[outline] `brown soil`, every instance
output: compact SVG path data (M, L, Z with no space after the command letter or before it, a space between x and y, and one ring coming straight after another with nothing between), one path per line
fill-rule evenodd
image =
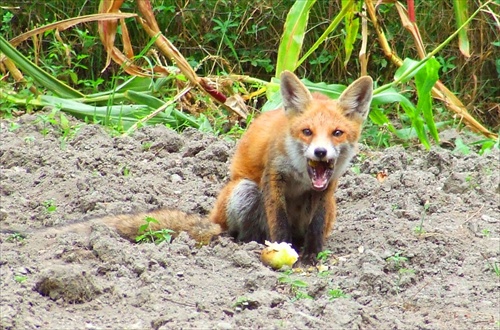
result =
M430 151L407 151L397 146L377 153L364 148L342 180L338 190L338 221L326 247L333 253L325 263L330 268L321 274L316 270L297 270L290 275L267 268L259 260L261 245L254 243L240 244L224 236L208 246L199 247L188 237L182 234L170 244L132 244L105 227L94 226L90 238L71 233L54 236L40 235L32 229L59 226L73 221L112 214L143 211L161 207L175 207L184 211L207 214L227 176L227 171L234 144L193 130L178 134L160 126L143 128L132 137L112 137L99 126L83 124L74 138L64 142L56 127L48 126L50 133L42 135L43 127L34 116L25 115L16 121L0 121L1 229L14 228L34 232L24 240L16 241L11 234L0 234L0 265L1 275L0 328L9 329L312 329L498 329L500 320L499 277L491 266L500 263L499 150L485 156L454 154L448 150L435 148ZM388 176L382 183L375 178L376 174L385 170ZM306 282L306 287L295 287L285 280ZM343 292L343 297L333 298L332 292ZM46 207L49 200L56 210ZM421 233L415 230L422 223Z

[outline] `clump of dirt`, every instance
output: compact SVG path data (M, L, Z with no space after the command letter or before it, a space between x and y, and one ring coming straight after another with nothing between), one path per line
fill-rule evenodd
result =
M34 116L26 115L12 121L0 120L0 223L2 229L13 228L32 233L24 240L13 234L0 234L1 297L0 302L0 328L93 329L116 328L142 329L205 328L215 329L296 328L427 329L446 328L489 329L497 327L500 319L499 276L493 269L500 263L499 154L498 149L485 156L455 154L448 150L434 148L430 151L408 151L396 146L380 152L363 148L352 167L342 178L337 192L338 221L326 247L330 251L323 263L329 269L276 272L262 265L258 257L263 246L256 243L240 244L224 236L208 246L200 247L184 233L169 244L132 244L106 227L95 225L89 238L75 234L39 235L35 229L64 225L79 220L113 214L144 211L162 207L175 208L204 215L209 212L221 187L226 180L234 143L192 130L178 134L162 126L144 127L131 137L112 137L100 126L71 122L82 126L74 138L65 141L56 126L42 126Z
M35 285L34 290L40 293L41 295L49 297L54 300L60 300L70 303L82 303L90 301L98 296L102 292L94 282L93 277L77 267L54 266L46 269L40 274L40 279Z

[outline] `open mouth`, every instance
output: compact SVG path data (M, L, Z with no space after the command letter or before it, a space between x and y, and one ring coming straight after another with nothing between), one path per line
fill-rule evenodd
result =
M316 191L321 191L325 190L328 186L329 180L332 175L334 167L334 160L324 161L317 161L308 159L308 163L307 170L312 182L313 189L318 190Z

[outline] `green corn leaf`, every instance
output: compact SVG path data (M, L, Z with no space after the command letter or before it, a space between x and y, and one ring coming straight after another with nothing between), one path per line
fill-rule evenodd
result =
M93 116L101 118L108 116L119 118L125 117L133 121L137 121L137 118L134 114L142 110L146 110L148 106L142 105L123 105L101 106L96 106L82 103L74 100L70 100L58 97L46 95L41 95L39 98L41 104L45 106L50 106L58 108L74 115L87 116Z
M418 116L417 111L414 105L410 103L411 104L404 103L400 103L401 106L410 119L412 126L420 141L425 147L426 149L430 149L430 145L425 129L424 125L424 121L421 116ZM405 137L399 136L403 139Z
M4 53L10 60L12 60L19 69L29 75L41 85L59 96L69 98L80 98L85 96L83 94L60 81L50 74L40 68L18 51L6 40L0 35L0 51Z
M159 113L166 118L171 118L169 124L176 127L186 126L193 127L199 129L203 123L206 129L207 124L204 119L201 122L194 117L190 115L184 113L176 109L172 106L167 108L164 112ZM130 90L125 92L125 97L135 103L145 105L152 109L158 109L166 103L161 100L153 96L143 93ZM175 120L175 125L172 125L172 120Z
M284 26L284 30L278 51L278 56L276 68L276 77L279 77L283 70L293 71L297 68L298 59L301 52L304 38L309 16L310 9L316 0L303 0L295 2L289 12Z
M415 131L416 130L412 127L406 127L408 128L403 128L399 129L395 132L398 137L404 140L416 139L418 136ZM452 120L448 121L445 121L436 123L436 127L440 128L444 128L449 125L454 123ZM424 125L424 129L429 130L428 129L427 125Z
M114 94L121 93L126 91L131 90L138 92L147 92L156 91L163 86L167 82L173 78L168 77L153 79L154 78L133 76L115 88L111 90L88 95L86 98L90 99L97 98Z
M323 82L318 83L314 83L306 79L302 79L302 81L309 91L314 92L319 92L333 99L337 99L340 95L346 88L346 85L336 84L327 84ZM270 97L268 93L268 101L264 105L262 109L263 112L277 109L281 107L282 103L282 98L278 88L272 88L272 92L270 92ZM280 86L277 83L276 86Z
M340 95L347 87L347 86L340 84L327 84L323 82L315 83L310 81L306 79L303 79L302 81L309 91L314 92L318 92L328 96L329 97L333 99L337 99Z
M382 112L380 108L372 105L369 115L370 120L375 124L379 126L383 126L385 125L388 129L390 131L394 133L396 132L396 131L392 124L386 115Z
M352 10L352 5L353 7L354 0L349 0L343 7L341 11L337 15L331 22L330 24L320 37L316 41L306 53L306 54L302 56L298 62L297 67L301 65L328 37L337 27L340 23L346 14L347 13Z
M455 17L456 27L459 28L466 22L468 14L468 1L462 0L453 0L453 4ZM467 34L468 30L468 25L466 25L459 31L458 38L459 44L459 48L462 54L468 58L470 57L470 46L468 36Z
M280 108L282 105L282 98L281 94L278 90L271 94L271 96L268 96L268 100L263 106L261 110L263 112L274 110Z
M165 102L153 96L149 95L145 93L138 92L131 90L129 90L124 93L125 98L126 98L137 104L141 104L146 105L151 108L156 109L162 106Z
M138 119L143 117L151 112L151 108L144 105L124 105L102 106L95 106L76 101L53 96L42 95L34 99L19 99L13 96L3 95L0 92L0 96L7 96L8 100L16 104L33 105L31 106L42 107L48 106L56 108L82 119L89 118L93 120L105 122L112 124L120 124L125 130L136 123ZM180 127L184 123L164 113L161 113L152 119L147 124L156 124L161 123L170 125L173 127Z
M172 108L171 112L169 112L174 119L175 119L178 126L175 127L187 126L192 127L197 129L201 129L204 131L211 131L210 127L211 127L207 118L203 116L199 122L195 117L184 113L174 108Z
M434 121L432 105L432 98L431 91L434 85L439 78L438 73L440 65L435 58L430 58L423 68L415 75L415 80L418 97L416 111L419 116L422 113L430 133L437 143L439 141L438 132Z
M353 50L354 44L356 40L358 33L360 24L360 20L356 16L356 7L352 5L352 0L342 0L342 8L348 7L345 17L344 16L346 34L344 44L345 58L344 62L344 66L347 66ZM363 2L359 2L360 5Z
M422 61L417 61L410 58L405 58L401 67L398 68L394 76L395 81L402 82L400 83L405 83L407 82L416 75L418 71L422 69L423 65Z
M171 77L159 78L155 79L144 77L133 76L129 79L115 88L107 91L91 94L88 95L83 98L75 99L73 100L86 103L108 102L112 99L114 104L126 98L124 93L128 91L139 92L144 92L148 94L160 90L168 81L172 79Z
M372 108L375 106L394 103L398 103L403 109L409 118L411 122L412 127L422 144L429 150L430 146L426 133L423 119L418 114L418 112L413 103L407 98L403 95L399 93L393 88L389 88L375 90L372 102ZM403 136L397 135L401 138L405 138L408 136Z
M381 105L395 103L399 103L411 108L413 105L410 100L391 87L386 89L379 92L374 92L372 101L372 105Z
M270 82L266 84L266 96L269 101L273 95L280 90L280 79L278 78L272 77Z

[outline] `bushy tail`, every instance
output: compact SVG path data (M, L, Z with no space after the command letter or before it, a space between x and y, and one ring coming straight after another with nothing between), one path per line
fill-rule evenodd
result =
M183 231L187 232L190 237L203 244L208 244L215 236L220 235L222 231L220 226L209 221L208 218L193 214L188 214L179 210L159 209L153 211L135 214L125 214L114 216L109 216L93 220L116 230L121 236L132 241L138 236L139 227L145 224L148 217L155 219L157 222L150 222L148 229L155 231L163 229L169 229L174 231L174 236Z
M56 227L42 229L27 232L27 234L47 235L73 232L81 234L86 236L90 235L92 224L103 224L115 231L121 236L133 242L139 234L139 228L146 223L146 218L152 218L157 221L149 222L148 230L156 231L163 229L169 229L175 232L171 235L174 237L182 231L187 232L190 237L203 244L208 244L215 237L222 233L222 228L217 224L211 223L208 218L193 214L188 214L179 210L160 209L142 213L116 215L103 217ZM2 233L8 233L17 232L16 230L8 229L2 229Z

